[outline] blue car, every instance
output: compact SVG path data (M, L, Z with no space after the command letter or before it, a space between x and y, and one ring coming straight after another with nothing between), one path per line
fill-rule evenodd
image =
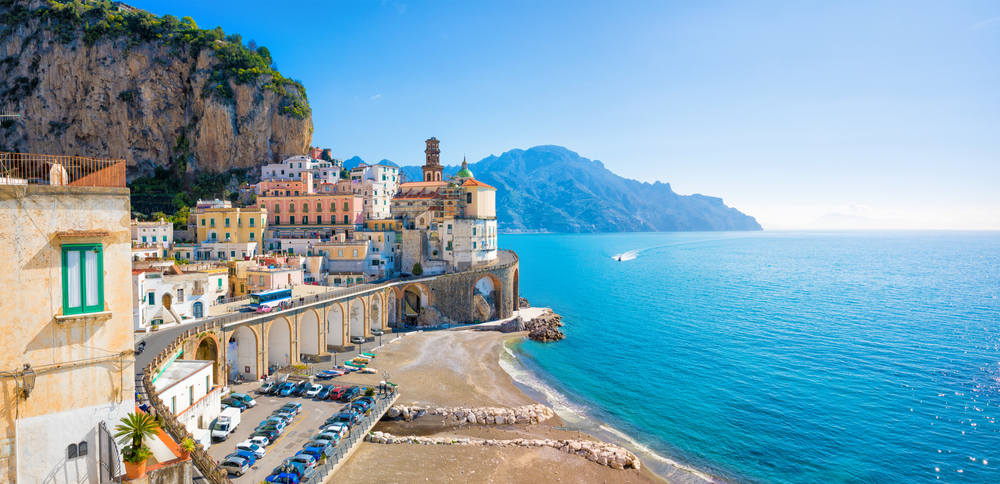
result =
M291 396L296 388L296 383L289 383L285 382L287 383L282 384L279 390L279 396Z
M291 473L279 473L281 474L272 475L265 479L265 482L269 483L282 484L300 484L300 479L298 475Z

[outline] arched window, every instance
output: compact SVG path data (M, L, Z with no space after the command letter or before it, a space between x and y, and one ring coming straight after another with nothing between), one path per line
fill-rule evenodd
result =
M67 457L69 459L73 459L78 457L78 446L75 444L71 444L68 446Z
M199 301L195 302L192 306L193 315L195 318L199 318L203 317L203 303Z
M88 455L88 445L86 441L85 441L78 443L78 454L81 458Z

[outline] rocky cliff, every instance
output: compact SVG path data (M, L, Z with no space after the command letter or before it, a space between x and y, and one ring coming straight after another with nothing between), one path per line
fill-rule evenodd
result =
M174 172L220 172L235 168L248 168L306 152L312 139L312 121L302 84L283 78L275 69L266 48L243 44L239 35L225 35L220 28L202 31L190 18L159 17L109 2L6 1L0 2L0 103L4 111L20 114L20 118L5 118L0 127L0 150L37 153L124 158L128 164L129 179L152 173L155 166L172 167Z

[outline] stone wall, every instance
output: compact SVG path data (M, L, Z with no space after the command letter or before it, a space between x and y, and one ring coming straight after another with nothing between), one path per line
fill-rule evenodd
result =
M443 275L433 280L421 281L431 292L430 304L444 316L459 323L472 323L475 319L475 305L473 293L477 281L484 277L495 277L494 285L496 290L500 291L499 304L496 308L496 319L509 318L516 309L514 289L514 279L519 266L516 254L511 251L501 251L500 260L494 265L472 271Z

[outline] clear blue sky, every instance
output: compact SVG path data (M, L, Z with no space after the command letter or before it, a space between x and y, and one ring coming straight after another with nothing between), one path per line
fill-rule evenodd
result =
M678 193L715 195L771 227L800 226L830 212L902 220L919 227L1000 229L1000 2L949 1L929 2L494 2L171 1L131 0L134 5L158 13L193 17L202 28L222 27L269 48L283 75L301 80L307 88L315 125L314 145L332 148L334 156L422 164L423 140L433 135L442 141L442 161L451 164L542 144L558 144L605 163L615 173L640 180L670 182Z

